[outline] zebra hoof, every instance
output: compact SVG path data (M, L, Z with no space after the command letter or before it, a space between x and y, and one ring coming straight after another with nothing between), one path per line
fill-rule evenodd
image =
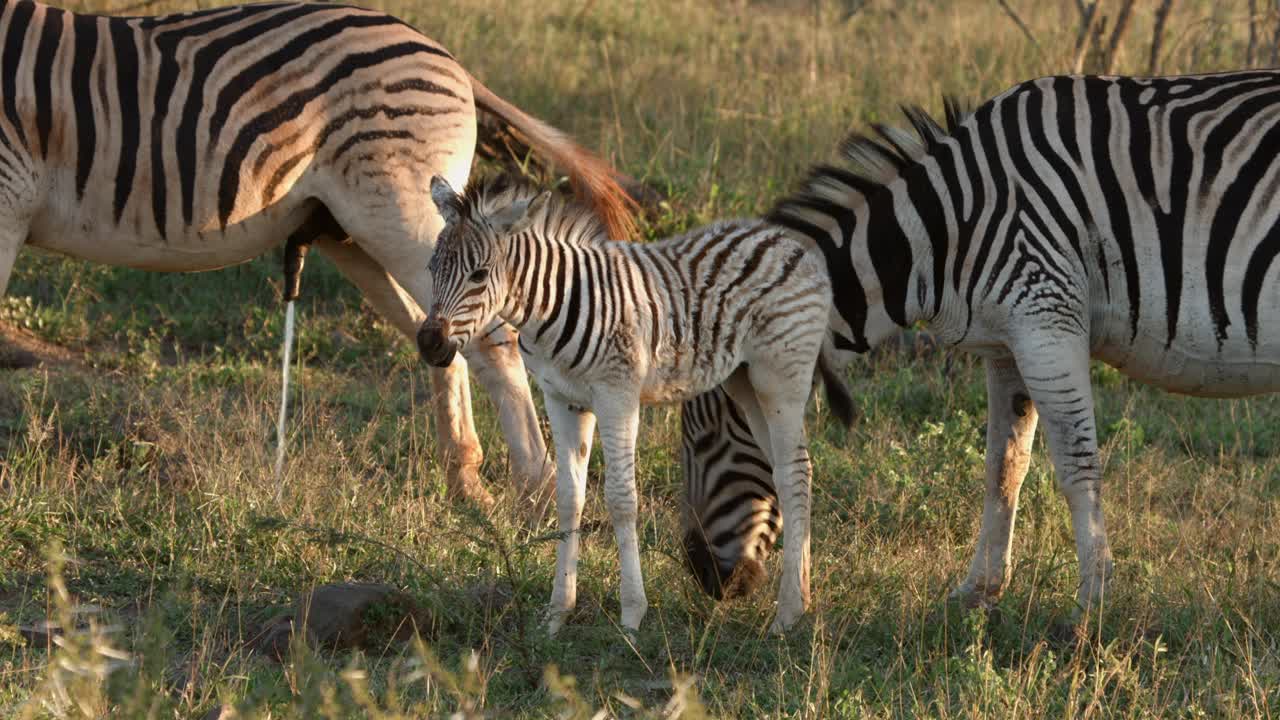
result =
M770 627L769 631L771 635L778 636L784 635L796 625L803 616L803 611L786 613L779 611Z
M1003 588L995 592L991 592L984 587L970 581L966 581L954 589L948 596L948 601L965 609L980 609L989 611L996 607L1003 592Z
M495 500L483 485L476 465L451 466L447 471L446 479L448 490L447 494L450 501L464 500L472 503L487 511L495 506Z
M565 624L568 613L560 611L548 610L545 626L549 636L555 637Z

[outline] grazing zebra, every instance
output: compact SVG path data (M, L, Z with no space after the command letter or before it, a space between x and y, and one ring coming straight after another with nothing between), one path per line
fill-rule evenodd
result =
M830 283L821 257L780 228L758 220L725 222L654 244L609 242L605 230L588 210L506 181L473 184L462 197L443 178L435 177L430 190L446 225L429 269L438 293L417 339L423 356L431 364L444 365L497 315L518 328L520 347L545 396L558 460L557 507L561 532L550 612L549 630L556 632L575 605L579 526L584 500L587 463L595 420L599 416L606 461L605 494L621 558L621 623L636 630L647 608L639 561L634 453L641 404L682 401L724 382L758 437L766 437L788 531L774 631L788 627L803 613L808 601L810 464L804 436L804 412L830 321ZM849 408L849 399L837 378L823 373L834 407Z
M412 338L432 297L429 279L421 275L442 222L422 187L421 178L439 173L461 184L469 174L476 134L476 106L497 115L568 171L616 232L626 228L628 208L609 168L560 133L503 101L468 74L444 48L388 14L326 4L268 3L157 17L116 18L79 14L24 0L0 0L0 292L5 287L19 249L25 244L96 262L162 271L200 271L245 262L280 244L308 219L329 231L318 245L391 323ZM551 471L513 333L499 326L476 343L467 357L497 401L515 472L527 493L550 493ZM437 425L452 491L488 500L476 473L482 457L471 417L466 362L435 371Z
M948 102L946 132L920 110L906 112L918 136L878 127L879 140L853 136L842 148L857 169L817 167L799 193L779 203L770 218L821 246L835 286L833 326L838 349L863 353L903 326L925 321L942 341L985 357L989 407L984 511L972 565L954 596L977 606L995 602L1011 581L1010 548L1018 499L1038 421L1043 424L1060 487L1070 509L1081 576L1078 597L1082 609L1102 601L1112 566L1100 499L1102 475L1089 373L1091 355L1137 379L1173 392L1226 398L1280 390L1280 176L1280 71L1245 72L1165 78L1049 77L1020 84L964 115ZM738 451L752 444L734 434L720 439Z
M764 563L782 528L769 460L753 442L746 416L725 392L718 389L697 396L683 403L681 420L683 434L682 465L687 490L682 515L685 556L689 567L705 592L717 599L743 594L766 580Z

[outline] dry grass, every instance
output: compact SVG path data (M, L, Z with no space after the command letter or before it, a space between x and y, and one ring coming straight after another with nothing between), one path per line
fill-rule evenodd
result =
M606 514L592 483L579 612L554 642L538 632L538 612L549 590L555 544L547 528L529 529L501 510L489 519L445 502L425 412L427 387L411 352L322 261L308 268L302 317L300 392L287 482L279 499L269 473L280 318L273 261L197 276L147 275L26 254L20 262L0 316L76 351L85 364L0 374L0 624L6 628L53 616L76 630L53 652L0 630L0 717L196 717L221 701L236 705L244 717L432 717L483 710L493 717L588 717L601 706L620 717L850 717L1273 717L1280 706L1280 406L1271 397L1222 403L1170 397L1134 385L1101 367L1095 374L1108 477L1106 502L1117 561L1117 592L1087 639L1060 638L1054 628L1069 612L1076 571L1068 518L1041 446L1027 482L1015 548L1016 583L995 614L961 613L943 600L966 566L979 514L985 405L980 368L970 361L890 355L853 370L861 422L847 434L815 414L815 610L801 628L782 641L766 636L772 591L719 607L700 595L677 559L678 415L674 408L647 411L639 450L644 559L652 610L634 647L617 632L616 559ZM451 3L383 2L447 45L495 90L602 149L622 167L673 194L658 230L761 209L854 125L893 118L898 103L937 105L941 92L981 98L1029 76L1062 70L1073 56L1074 4L1014 1L1040 46L1033 46L993 2L665 2L492 0ZM244 648L260 625L309 585L341 579L374 580L401 585L439 618L420 644L333 656L301 648L282 666ZM1246 3L1177 2L1161 64L1167 72L1241 66L1247 41ZM496 490L506 487L506 460L491 405L477 393L487 477ZM1155 2L1140 4L1120 58L1120 70L1143 70ZM191 6L158 1L156 10Z

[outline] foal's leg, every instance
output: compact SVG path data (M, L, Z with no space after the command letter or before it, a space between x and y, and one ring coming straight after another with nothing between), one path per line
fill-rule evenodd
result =
M748 369L744 366L734 371L721 385L724 389L743 412L753 439L771 465L773 458L768 422L764 415L748 374Z
M446 469L446 479L450 495L465 497L484 506L493 505L493 499L480 481L478 472L483 456L478 440L474 433L465 361L459 360L446 369L429 368L432 382L437 430ZM334 262L342 273L359 288L378 313L412 341L425 316L422 310L380 264L354 243L340 243L338 239L325 237L318 240L315 246Z
M953 593L953 597L971 606L985 606L994 603L1006 588L1011 578L1010 550L1020 490L1029 467L1031 450L1038 418L1037 411L1012 357L986 360L988 407L985 501L980 530L974 554L967 577Z
M585 497L588 461L596 419L591 412L572 409L561 397L548 393L544 398L551 425L556 453L557 486L556 503L560 536L557 546L557 564L548 616L548 632L554 634L562 627L568 614L576 605L577 566L579 557L580 526Z
M614 529L620 558L620 598L622 627L633 631L637 630L647 610L647 601L640 562L637 527L638 497L635 479L635 446L638 433L640 404L638 397L622 395L597 404L597 412L600 418L602 443L604 449L606 472L604 494Z
M810 362L807 374L782 371L763 363L752 364L748 373L761 412L768 425L768 434L774 473L774 483L780 501L785 529L782 575L777 604L777 613L770 632L779 633L789 628L805 613L810 597L810 514L812 473L803 424L813 367Z

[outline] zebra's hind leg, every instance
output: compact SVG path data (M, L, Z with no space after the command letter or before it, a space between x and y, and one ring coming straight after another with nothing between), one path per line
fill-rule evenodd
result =
M596 418L592 413L571 408L563 398L547 392L545 404L551 425L556 453L557 486L556 501L560 538L557 544L557 563L548 615L548 632L553 635L562 627L568 614L576 606L577 569L579 554L581 515L584 507L588 462Z
M28 223L11 220L0 220L0 297L5 293L10 276L18 254L26 239L28 232Z
M527 512L527 516L539 522L555 494L556 486L555 469L546 450L538 417L529 389L526 370L517 345L518 332L500 319L471 341L464 352L470 366L496 406L504 436L508 441L510 461L518 494L518 502Z
M1014 351L1022 378L1042 420L1059 487L1065 496L1070 511L1080 571L1079 602L1083 611L1101 606L1112 570L1113 562L1106 534L1101 501L1102 468L1098 448L1094 404L1091 389L1087 337L1067 337L1023 344Z
M621 391L606 401L598 403L596 409L600 419L601 441L604 449L606 473L604 493L614 530L620 559L620 588L621 624L627 630L636 631L647 611L647 597L645 592L639 554L637 524L638 514L638 496L635 479L635 447L638 434L640 404L639 397Z
M1030 464L1030 452L1039 415L1011 356L986 360L988 403L985 497L981 526L974 554L967 577L951 595L969 607L993 605L1005 590L1011 577L1010 552L1020 490Z
M494 501L480 480L478 470L483 457L473 426L465 360L459 357L451 367L440 369L430 368L436 423L449 494L464 497L485 507L491 506ZM341 238L322 236L317 239L317 248L334 262L345 277L358 287L380 315L413 341L425 315L419 306L391 276L383 266L356 244L341 242Z
M748 416L758 413L767 425L767 436L773 470L774 483L781 506L784 526L784 547L776 616L769 631L780 633L790 628L806 611L810 598L810 516L812 471L803 424L813 369L811 362L806 373L794 375L764 363L754 363L746 371L755 397L745 403ZM738 400L741 394L735 391L733 399Z

